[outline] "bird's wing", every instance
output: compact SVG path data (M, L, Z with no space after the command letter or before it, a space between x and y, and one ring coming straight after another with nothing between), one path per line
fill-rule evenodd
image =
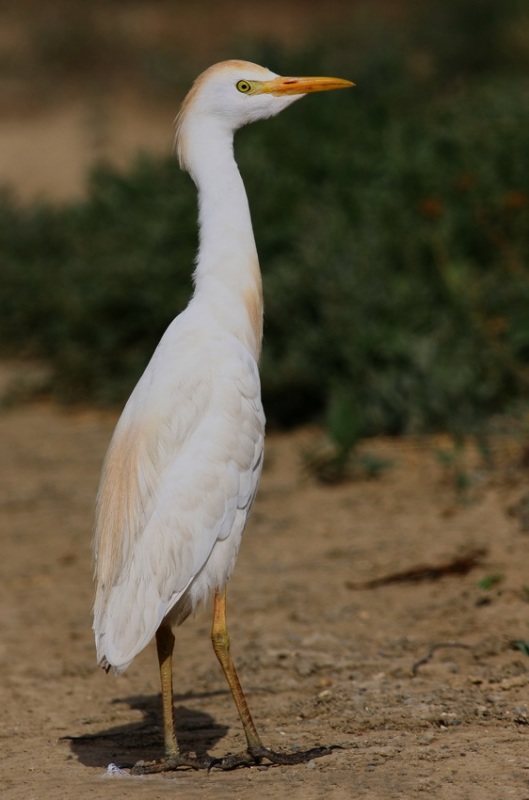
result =
M227 349L220 343L205 363L179 362L178 376L159 377L163 358L159 352L136 388L118 424L105 463L98 502L96 531L97 585L94 620L99 657L122 670L149 641L162 620L184 593L208 560L216 543L233 535L240 537L257 488L262 460L264 425L257 365L246 349L231 342ZM224 581L232 565L228 563Z

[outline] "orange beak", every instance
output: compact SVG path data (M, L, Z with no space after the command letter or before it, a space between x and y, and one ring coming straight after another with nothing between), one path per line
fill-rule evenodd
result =
M315 92L339 89L355 86L353 82L339 78L327 77L278 77L272 80L263 82L260 87L260 92L272 94L276 96L287 95L297 95Z

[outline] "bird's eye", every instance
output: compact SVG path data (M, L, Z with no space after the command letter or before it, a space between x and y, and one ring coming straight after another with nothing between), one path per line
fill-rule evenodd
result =
M239 80L236 85L237 90L242 93L247 94L251 92L253 87L251 82L247 80Z

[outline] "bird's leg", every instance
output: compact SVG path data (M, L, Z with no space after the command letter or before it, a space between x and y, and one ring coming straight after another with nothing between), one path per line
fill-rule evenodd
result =
M179 756L179 750L176 738L173 697L172 655L175 639L170 626L161 625L156 634L156 640L162 695L163 720L165 759L172 759Z
M333 748L323 747L316 747L306 751L298 751L290 753L273 752L264 746L255 726L230 653L230 645L226 619L226 590L221 593L215 593L212 632L211 636L214 650L227 680L233 698L242 723L247 742L247 754L238 755L234 753L213 763L222 769L231 769L241 766L249 766L260 763L264 758L275 764L296 764L306 762L313 758L330 754Z
M263 746L255 726L230 653L230 644L226 621L226 594L225 589L222 594L216 593L214 600L214 610L212 630L211 635L213 647L227 681L242 723L248 746L249 752L262 748Z
M174 770L180 767L186 767L194 769L209 769L213 763L212 759L199 760L196 756L181 753L177 743L174 712L173 693L172 658L175 640L170 625L162 623L156 634L156 640L162 696L164 742L165 757L162 761L150 762L139 761L133 768L133 774L155 773Z

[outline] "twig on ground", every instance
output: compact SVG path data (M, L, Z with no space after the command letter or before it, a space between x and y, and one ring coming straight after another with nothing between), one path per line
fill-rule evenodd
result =
M453 642L446 642L444 643L437 643L432 646L427 653L413 664L411 668L411 676L414 677L417 675L419 667L422 666L430 661L437 650L444 648L451 648L472 649L471 646L463 643Z
M446 575L465 575L473 569L481 564L486 553L485 548L476 548L445 562L438 564L429 564L418 565L405 570L392 573L373 579L359 582L347 581L346 587L353 590L374 588L392 583L431 581L436 580Z

